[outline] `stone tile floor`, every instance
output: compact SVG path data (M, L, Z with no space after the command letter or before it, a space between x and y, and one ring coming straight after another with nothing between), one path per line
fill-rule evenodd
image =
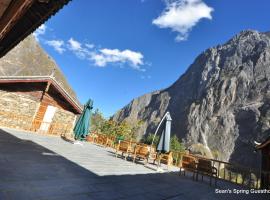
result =
M143 200L180 200L199 199L203 200L220 199L270 199L270 195L246 194L239 195L233 194L215 194L215 187L210 187L207 181L201 182L194 182L191 177L179 175L175 168L170 171L165 170L163 173L158 173L153 165L146 167L139 163L135 164L120 158L116 158L112 150L88 143L83 143L83 145L75 145L63 140L58 137L42 135L8 129L0 128L0 200L92 200L116 200L120 199ZM220 181L218 181L217 188L224 189L243 189L238 186Z

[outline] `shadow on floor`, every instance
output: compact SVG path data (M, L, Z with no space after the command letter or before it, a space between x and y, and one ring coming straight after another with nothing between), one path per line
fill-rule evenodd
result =
M215 194L215 188L211 187L206 183L192 181L191 177L179 177L178 173L162 173L148 174L109 176L99 176L71 161L48 149L29 140L23 140L12 135L4 130L0 129L0 200L11 200L15 199L22 200L85 200L98 199L107 200L119 199L154 200L171 200L208 199L266 199L265 195L245 195L223 194Z

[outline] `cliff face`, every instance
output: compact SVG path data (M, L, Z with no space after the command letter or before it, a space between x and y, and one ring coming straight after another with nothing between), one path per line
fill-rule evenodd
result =
M270 58L270 33L260 33L256 31L243 31L224 44L207 50L197 57L194 62L182 76L171 86L167 89L144 95L134 100L113 116L114 120L121 121L143 120L144 124L140 131L140 137L144 134L153 133L158 123L166 111L170 111L173 120L172 127L172 133L177 135L183 139L186 145L193 151L213 156L213 151L217 152L219 158L223 160L236 162L256 167L258 154L254 152L254 140L261 141L265 138L270 135Z

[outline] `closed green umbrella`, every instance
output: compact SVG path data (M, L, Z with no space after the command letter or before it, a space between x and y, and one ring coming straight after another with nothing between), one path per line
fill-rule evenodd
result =
M93 102L90 98L84 106L84 109L82 114L80 116L73 130L74 131L75 139L76 140L85 140L86 137L89 133L90 123L91 111L93 108Z
M156 130L152 141L151 146L152 147L156 136L158 132L161 132L161 136L158 143L157 147L157 151L162 152L160 153L165 153L170 151L170 143L171 127L171 123L172 119L169 112L166 112L166 113L163 117L158 126Z
M163 153L168 153L170 150L170 143L171 127L171 123L172 119L169 112L166 112L166 113L160 122L155 132L151 147L152 148L153 143L156 135L157 135L158 132L161 132L161 135L157 146L158 156L158 157ZM162 169L160 169L160 159L159 161L157 171L162 171ZM150 151L151 153L151 150Z
M166 116L165 119L162 124L161 129L162 133L159 141L157 147L157 151L161 152L162 153L166 153L170 151L170 143L171 127L171 122L172 120L169 112L167 112L165 116Z

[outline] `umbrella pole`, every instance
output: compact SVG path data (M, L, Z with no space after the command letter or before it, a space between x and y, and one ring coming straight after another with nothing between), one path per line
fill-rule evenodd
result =
M166 113L163 117L158 126L155 132L153 139L151 143L151 147L152 147L154 140L159 129L162 123L169 112L166 112Z
M163 117L158 126L155 132L153 139L151 143L149 157L147 158L149 158L152 151L152 148L154 140L159 129L166 116L167 116L169 112L166 112L166 113ZM159 159L158 160L158 166L157 170L158 172L160 170L159 166L160 168L160 159ZM157 157L158 155L158 159L159 157L159 155L158 153Z
M161 168L161 164L160 159L161 153L157 153L159 154L158 155L157 154L158 158L157 170L155 171L159 172L163 172L165 171Z

